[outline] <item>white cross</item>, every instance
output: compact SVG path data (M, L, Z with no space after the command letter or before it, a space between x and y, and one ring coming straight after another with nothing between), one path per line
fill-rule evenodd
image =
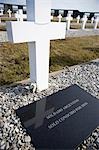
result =
M62 16L63 15L59 14L58 19L59 22L61 22Z
M66 24L64 23L50 22L51 4L51 0L27 0L27 11L28 21L24 22L9 22L7 23L7 27L8 39L13 42L16 43L28 42L29 48L29 55L30 73L30 77L32 82L36 82L38 90L42 91L43 90L47 88L48 88L49 69L49 54L50 40L59 39L64 39L65 37L65 32Z
M96 17L94 21L94 29L98 29L97 28L99 21L99 17Z
M36 108L34 114L35 112L35 116L34 116L29 119L27 118L29 120L24 121L24 125L26 128L33 125L34 123L35 127L36 128L40 127L43 123L45 118L46 117L52 113L53 113L54 109L54 107L50 108L47 110L46 109L46 98L44 98L44 99L37 102L36 103L36 107L35 105ZM31 114L31 109L27 111L30 111Z
M8 11L7 10L9 17L10 18L11 18L11 14L12 12L9 8Z
M84 15L82 19L82 30L84 30L86 25L87 19L88 21L87 15Z
M68 13L66 18L67 26L66 24L66 29L69 30L70 28L70 23L72 19L73 21L73 16L72 18L70 13Z
M53 16L51 14L50 19L53 20Z
M20 21L18 10L17 12L16 10L15 17L17 20L18 21Z
M94 17L92 17L91 19L91 23L92 25L94 21Z
M77 18L77 24L79 24L80 20L80 15L78 15Z
M19 9L15 14L15 18L17 18L17 21L24 21L22 20L27 19L27 15L25 14L23 14L23 10L21 9Z
M0 16L4 15L3 14L3 11L5 10L1 9L0 10Z

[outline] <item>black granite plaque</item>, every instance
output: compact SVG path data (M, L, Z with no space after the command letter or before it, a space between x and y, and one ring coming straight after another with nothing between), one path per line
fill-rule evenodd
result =
M53 149L51 150L58 149L67 149L65 150L75 149L79 144L83 142L83 140L87 138L91 133L99 124L99 100L95 98L86 92L76 85L74 85L64 90L58 92L50 96L44 98L27 106L20 108L16 111L18 116L19 116L23 125L26 129L28 134L31 136L33 145L34 145L36 149Z

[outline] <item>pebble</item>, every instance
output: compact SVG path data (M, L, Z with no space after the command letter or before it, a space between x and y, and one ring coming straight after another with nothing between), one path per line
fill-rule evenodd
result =
M31 140L30 136L27 135L26 131L27 130L23 128L19 118L16 115L15 110L19 108L20 107L27 105L44 97L52 94L56 92L72 85L72 84L76 84L78 85L89 93L93 95L95 97L99 99L99 58L97 61L93 61L89 63L83 65L79 65L71 67L55 75L49 77L49 88L46 90L42 92L36 91L38 92L31 93L29 88L30 86L29 84L25 85L17 85L16 87L12 87L6 88L4 87L0 88L0 107L1 115L0 113L1 129L0 137L1 143L1 150L7 149L20 150L18 149L23 150L23 149L28 150L33 150L34 146L31 144ZM97 128L88 139L84 140L84 142L79 146L77 150L81 150L93 148L95 150L99 149L99 127L97 127Z
M99 137L97 140L98 144L99 142Z
M19 130L16 126L15 131L17 134L19 131Z
M97 137L98 137L98 133L96 132L95 131L92 135L92 136Z
M99 137L96 141L96 144L99 150Z
M25 136L25 141L26 143L29 142L27 143L31 142L31 140L30 136Z
M4 149L6 145L5 146L5 142L6 141L2 140L1 145L1 150L5 150Z

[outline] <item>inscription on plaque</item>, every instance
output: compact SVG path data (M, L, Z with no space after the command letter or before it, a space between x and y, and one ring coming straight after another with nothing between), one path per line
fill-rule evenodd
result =
M84 103L71 111L60 118L51 124L47 126L49 127L47 128L51 129L55 127L56 126L70 117L82 109L87 105L89 104L86 102ZM63 109L60 110L63 111Z
M99 100L95 98L79 87L80 86L75 85L70 86L72 87L67 88L49 96L42 99L38 101L23 107L16 110L17 115L19 116L23 125L26 129L27 133L31 136L33 145L34 145L36 149L74 149L86 139L99 124Z

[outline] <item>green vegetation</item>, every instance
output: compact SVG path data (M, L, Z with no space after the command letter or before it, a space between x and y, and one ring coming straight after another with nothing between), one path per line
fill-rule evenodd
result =
M77 24L75 23L70 25L72 26L69 28L74 29L81 29L81 24ZM88 29L94 29L94 25L87 23L85 28ZM96 28L99 28L99 24L98 27Z
M11 21L16 21L16 18L3 17L1 19L2 22Z
M62 40L52 41L51 44L51 62L50 71L54 71L59 70L65 67L66 66L70 66L78 64L87 62L94 59L99 58L99 36L92 36L88 37L84 37L68 38L64 39L66 40Z
M6 26L4 25L0 25L0 31L6 31Z
M27 78L29 74L28 56L28 51L27 44L13 44L7 43L3 43L1 44L0 45L0 83L1 85L5 84L9 84L14 82L17 81Z
M66 38L65 40L59 40L51 41L51 45L50 62L50 72L55 71L62 69L66 66L70 66L87 62L94 59L99 58L99 36L91 36L89 37L70 38ZM22 44L15 44L5 43L1 43L0 46L0 85L9 84L18 81L20 81L29 77L29 64L28 59L29 61L28 54L28 48L26 43Z

